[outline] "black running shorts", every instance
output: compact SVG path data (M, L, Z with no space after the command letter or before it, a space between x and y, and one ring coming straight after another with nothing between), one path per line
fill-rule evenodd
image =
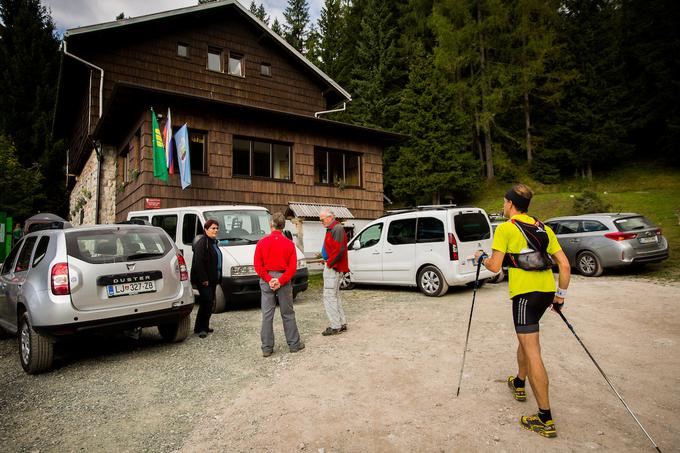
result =
M554 301L555 292L536 292L538 291L517 295L512 298L513 317L516 333L533 333L539 331L539 321L546 310Z

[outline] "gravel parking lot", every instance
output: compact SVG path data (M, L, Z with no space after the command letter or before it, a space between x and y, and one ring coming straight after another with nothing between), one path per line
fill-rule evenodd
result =
M144 329L141 338L92 336L60 346L56 371L38 376L25 376L19 364L16 340L0 340L0 443L2 451L319 451L464 451L475 450L518 451L651 450L649 442L609 388L560 318L548 312L541 327L544 356L551 380L552 402L559 438L547 440L521 429L516 421L520 415L536 410L532 395L526 404L513 401L505 385L506 376L515 372L515 343L506 284L486 285L478 291L461 394L455 397L472 292L469 288L453 288L444 298L428 298L411 289L362 288L344 293L350 331L332 338L319 335L326 325L318 279L299 297L296 306L299 327L307 348L298 354L288 354L279 318L274 319L278 343L272 357L262 359L259 347L260 309L249 307L214 316L215 333L203 341L194 335L182 344L163 344L155 329ZM565 314L615 385L664 452L680 449L680 432L674 419L680 411L680 354L676 353L680 337L679 284L656 283L615 276L592 279L574 277Z

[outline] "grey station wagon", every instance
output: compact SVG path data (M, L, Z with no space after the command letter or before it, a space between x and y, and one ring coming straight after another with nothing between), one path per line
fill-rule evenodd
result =
M52 226L27 234L12 250L0 269L0 327L19 336L21 366L32 375L52 368L54 344L60 337L85 331L108 329L121 330L157 325L161 336L167 341L183 341L189 333L193 296L184 259L166 233L160 228L136 225L100 225L88 227L68 228Z
M663 261L669 257L668 243L661 230L645 217L635 213L600 213L575 216L551 218L543 222L552 228L571 265L577 269L583 276L599 276L605 268L626 266L636 263L650 263Z

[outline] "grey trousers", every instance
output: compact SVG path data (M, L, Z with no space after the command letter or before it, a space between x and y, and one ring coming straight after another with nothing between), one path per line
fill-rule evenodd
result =
M347 323L346 317L343 308L340 293L341 274L335 270L324 266L323 275L324 287L323 294L324 304L331 328L338 329Z
M269 284L260 278L262 319L261 336L262 350L268 352L272 351L275 343L274 338L273 325L273 321L276 305L276 298L278 297L280 312L282 318L285 335L288 346L292 348L297 348L300 344L300 337L296 322L295 313L293 307L293 295L291 281L280 288L274 293L269 286ZM269 272L274 277L278 277L284 273L281 272Z

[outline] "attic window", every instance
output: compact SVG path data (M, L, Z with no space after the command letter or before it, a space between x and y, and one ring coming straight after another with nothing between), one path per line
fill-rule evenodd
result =
M228 70L229 74L237 76L242 77L244 76L243 69L243 65L244 55L234 52L229 52L229 59Z
M263 62L262 64L261 62L261 75L269 77L271 77L271 65L272 64Z
M222 53L221 49L213 47L209 47L208 52L207 69L213 71L222 72Z
M177 55L181 57L188 57L188 45L184 43L178 42L177 45Z

